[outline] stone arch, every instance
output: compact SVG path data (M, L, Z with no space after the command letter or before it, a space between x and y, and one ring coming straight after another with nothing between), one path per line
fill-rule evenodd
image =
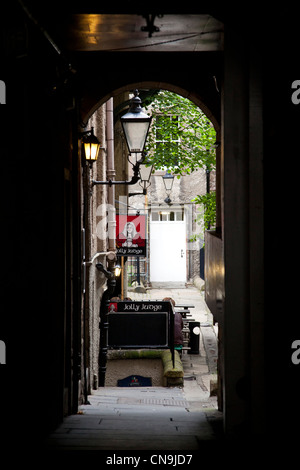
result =
M86 124L88 120L97 109L112 97L115 97L122 93L137 89L143 89L147 88L168 90L188 99L198 106L212 123L216 132L216 141L221 142L221 115L214 112L212 110L214 102L209 94L205 94L205 96L196 91L189 91L187 87L183 87L168 81L163 81L149 80L147 81L128 82L127 84L114 88L103 93L101 87L92 87L92 93L87 94L84 110L83 121ZM222 224L222 211L221 192L220 169L220 147L218 147L216 151L216 187L217 207L216 224L219 231ZM215 84L217 93L217 87Z

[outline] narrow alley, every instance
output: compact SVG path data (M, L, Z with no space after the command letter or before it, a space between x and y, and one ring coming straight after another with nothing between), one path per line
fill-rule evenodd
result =
M177 304L186 303L192 304L192 318L200 323L199 354L191 354L183 353L182 358L184 373L184 387L113 387L97 388L88 398L89 404L80 406L78 414L66 417L63 423L48 439L46 447L50 450L166 450L199 450L201 442L219 439L222 433L222 414L218 409L216 393L213 386L217 379L217 325L213 325L211 315L198 288L191 285L184 289L149 289L146 294L131 292L132 300L158 300L167 296L173 298Z
M288 2L276 9L245 2L232 9L224 2L166 2L106 1L64 2L53 0L12 0L1 4L0 49L1 62L0 93L2 179L1 184L2 262L2 312L0 316L0 344L1 454L31 466L36 456L39 469L49 462L38 455L41 448L54 457L53 469L62 464L55 451L78 454L82 448L82 469L91 464L84 451L106 450L115 456L114 448L135 454L131 449L212 449L210 467L217 468L215 457L220 456L222 469L230 440L229 467L261 463L258 441L269 464L283 455L285 466L293 468L299 459L300 387L299 358L300 317L297 306L299 281L294 269L300 264L297 231L299 175L296 169L300 116L299 17ZM136 282L126 257L140 256L140 276L144 271L141 260L150 248L157 272L149 268L149 282L186 282L201 274L205 281L205 301L213 317L214 324L195 285L179 290L149 290L144 298L172 296L178 304L187 295L193 318L200 323L200 354L185 354L182 360L181 388L166 388L164 384L128 389L105 383L107 344L107 300L122 293L126 271L129 280ZM204 233L205 252L196 241L187 251L184 240L197 240L199 226L195 220L192 202L215 191L215 220ZM189 127L172 100L164 108L168 114L155 113L154 98L161 93L170 93L200 109L206 118ZM124 217L138 217L141 229L138 236L123 241L117 230ZM192 185L179 177L178 163L188 162L184 174L189 177L201 163L201 178ZM147 178L140 170L148 168L147 147L157 153L159 167ZM166 265L173 275L182 272L169 261L186 266L186 278L175 280L165 274ZM198 146L191 137L200 137L208 126L215 133ZM214 396L215 362L218 356L219 397ZM149 342L131 345L170 347L168 343ZM215 171L207 158L209 149L215 154ZM134 331L153 332L151 328L139 326ZM164 279L151 279L152 273L164 274ZM141 117L129 119L132 109ZM185 146L183 135L188 136L191 145ZM186 147L187 160L178 152ZM292 455L296 457L291 466L287 461ZM203 468L202 457L195 463ZM242 453L241 444L250 447ZM136 299L139 293L127 292ZM141 199L139 207L132 198Z

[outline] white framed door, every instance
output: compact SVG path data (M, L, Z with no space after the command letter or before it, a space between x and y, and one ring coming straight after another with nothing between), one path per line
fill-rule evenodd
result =
M184 220L163 220L155 221L151 220L150 225L150 283L185 283L187 278L186 271L186 228Z

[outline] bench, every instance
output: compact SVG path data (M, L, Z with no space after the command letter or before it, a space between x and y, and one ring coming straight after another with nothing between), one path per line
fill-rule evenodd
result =
M174 350L174 363L175 367L173 367L172 355L170 350L166 350L162 352L161 357L163 363L164 375L164 386L183 386L183 382L184 372L182 363L178 351Z

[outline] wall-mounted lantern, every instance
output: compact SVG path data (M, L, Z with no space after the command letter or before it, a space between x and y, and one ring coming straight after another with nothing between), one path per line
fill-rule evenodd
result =
M91 130L82 132L81 134L82 136L82 142L84 149L84 155L85 161L89 163L91 167L93 162L97 161L98 156L100 147L100 143L96 136L94 134L94 129L95 128L91 127Z
M116 265L115 263L114 269L114 273L115 277L119 277L121 274L122 270L121 266L117 263Z

